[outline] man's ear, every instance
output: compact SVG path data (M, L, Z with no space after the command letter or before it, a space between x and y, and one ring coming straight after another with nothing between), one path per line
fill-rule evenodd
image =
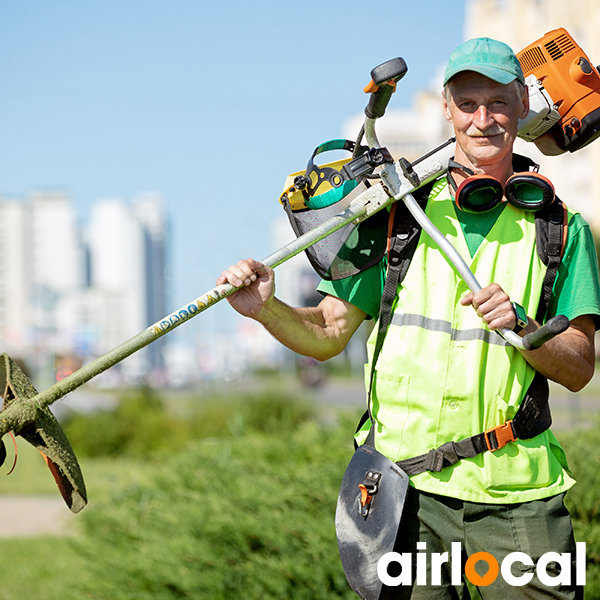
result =
M447 96L450 94L445 91L442 91L442 95L443 109L444 116L449 123L452 123L452 117L449 109L448 104Z
M530 108L529 93L529 87L525 85L525 90L523 94L522 101L522 113L520 117L520 119L525 119L529 113Z

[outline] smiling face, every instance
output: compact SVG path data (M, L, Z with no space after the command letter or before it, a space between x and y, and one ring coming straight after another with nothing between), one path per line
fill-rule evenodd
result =
M443 108L445 117L453 126L457 142L455 156L456 161L475 170L493 174L503 182L512 173L512 148L518 129L518 121L526 116L529 110L529 101L527 92L515 80L506 86L473 71L464 71L452 77L443 96Z

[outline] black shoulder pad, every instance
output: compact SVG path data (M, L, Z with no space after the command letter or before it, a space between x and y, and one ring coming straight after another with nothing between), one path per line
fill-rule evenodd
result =
M565 233L564 229L567 227L566 212L566 208L563 202L557 197L554 203L545 209L537 212L535 220L536 232L536 244L538 255L544 264L548 265L549 257L554 256L561 256L563 248L563 241L565 238Z
M544 322L557 273L561 260L566 231L568 224L566 207L562 201L557 197L554 203L545 209L538 212L535 219L536 231L536 246L539 258L547 267L540 298L536 320L540 323Z

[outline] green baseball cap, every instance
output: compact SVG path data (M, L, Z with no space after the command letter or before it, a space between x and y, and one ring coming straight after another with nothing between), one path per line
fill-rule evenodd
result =
M476 38L467 41L456 48L450 56L445 72L443 85L445 86L453 76L463 71L474 71L502 84L507 84L517 79L524 84L524 76L519 62L512 50L509 46L502 42L488 38Z

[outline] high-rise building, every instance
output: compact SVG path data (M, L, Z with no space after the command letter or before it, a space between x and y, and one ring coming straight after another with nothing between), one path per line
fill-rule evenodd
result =
M0 350L26 362L34 372L53 372L60 360L77 358L86 360L106 352L149 326L167 313L164 269L168 235L164 205L159 195L146 194L129 203L119 200L103 200L94 204L85 234L79 225L70 199L63 193L38 192L23 200L0 198ZM121 371L130 382L162 367L162 339L129 358ZM40 384L47 385L53 382L46 377Z
M20 201L14 199L0 198L0 330L6 351L17 349L20 343L25 337L31 311L27 267L29 248L26 242L26 206Z
M90 278L91 294L97 303L101 303L105 306L89 323L97 332L102 331L103 335L98 335L97 349L104 352L133 336L166 315L165 265L167 232L163 203L159 196L147 194L136 198L131 205L119 199L102 200L96 203L92 210L88 231L88 240L90 252ZM133 371L140 373L159 367L162 363L161 352L163 341L159 340L127 361Z
M57 353L64 353L70 351L71 343L69 339L75 325L72 321L69 309L74 297L84 284L84 270L83 255L75 210L67 194L52 192L37 192L30 197L27 204L26 223L26 260L25 271L28 275L28 293L31 310L28 324L34 334L36 344L44 344L44 339L51 340Z
M133 209L135 216L142 226L144 235L144 251L146 272L144 289L146 310L146 327L162 319L167 313L166 265L168 231L163 200L159 195L147 193L134 198ZM166 338L161 338L147 347L148 359L154 368L162 365L162 350Z

